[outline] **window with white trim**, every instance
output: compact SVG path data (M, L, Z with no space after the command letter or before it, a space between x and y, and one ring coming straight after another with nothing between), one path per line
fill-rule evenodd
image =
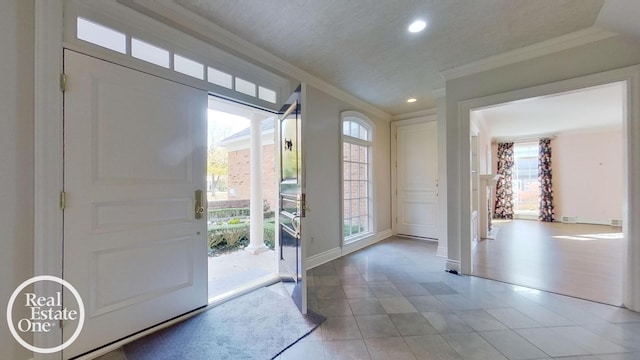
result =
M343 235L345 243L356 241L361 239L372 233L372 156L373 134L373 123L363 115L355 112L344 112L342 116L342 138L343 146L342 150L343 160Z

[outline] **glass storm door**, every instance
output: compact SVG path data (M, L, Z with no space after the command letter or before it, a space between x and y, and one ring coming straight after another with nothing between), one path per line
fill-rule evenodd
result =
M279 273L282 280L292 286L287 286L295 303L304 315L307 311L307 302L302 231L305 214L304 205L304 173L301 141L302 137L302 104L304 84L301 84L282 107L278 123L279 165L279 223L278 227L279 235Z

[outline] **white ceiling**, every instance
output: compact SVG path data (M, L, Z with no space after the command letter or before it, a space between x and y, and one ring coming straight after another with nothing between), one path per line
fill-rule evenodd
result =
M621 128L623 121L623 99L625 88L624 83L620 82L570 92L512 102L473 111L472 118L485 123L484 127L491 138L506 139L515 139L540 135L550 135L568 132Z
M295 66L393 115L409 113L434 107L435 101L432 91L444 87L442 72L545 41L593 27L597 18L599 27L616 24L626 7L639 8L637 0L604 1L600 0L384 0L243 0L239 1L219 0L167 0L156 3L150 0L119 0L162 20L166 18L155 10L161 3L170 4L188 13L205 19L219 27ZM424 33L408 34L407 25L418 17L429 23ZM640 26L633 16L628 16L626 24L638 30ZM194 25L185 20L179 27L188 29ZM405 103L410 96L419 100L412 104ZM601 14L601 9L619 7ZM215 41L215 33L210 38Z

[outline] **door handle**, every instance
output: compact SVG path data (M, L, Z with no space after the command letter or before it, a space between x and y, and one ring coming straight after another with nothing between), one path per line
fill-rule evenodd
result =
M203 197L204 195L202 190L196 190L195 193L195 219L200 219L202 218L205 211L204 204L204 199Z
M296 238L300 238L300 220L301 216L296 213L293 213L293 217L291 221L292 221L292 225L296 233Z

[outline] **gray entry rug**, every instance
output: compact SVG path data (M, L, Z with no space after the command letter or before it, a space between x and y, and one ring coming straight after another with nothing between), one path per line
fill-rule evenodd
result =
M310 311L308 315L302 315L281 284L259 289L206 311L187 320L125 345L124 350L127 360L179 360L183 359L194 360L265 360L274 358L316 328L325 318Z

